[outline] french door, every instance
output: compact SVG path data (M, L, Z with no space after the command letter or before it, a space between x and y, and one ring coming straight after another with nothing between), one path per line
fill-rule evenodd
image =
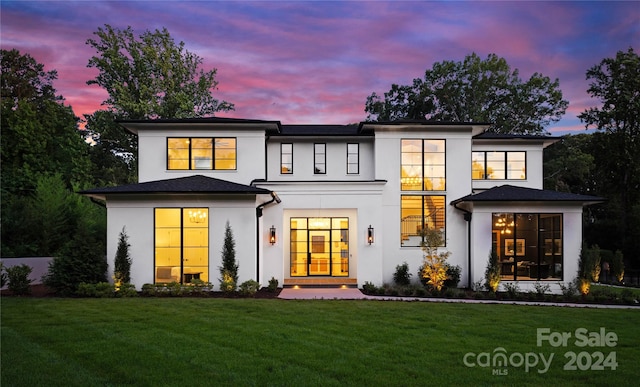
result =
M349 275L349 225L348 218L328 218L291 218L290 222L291 236L290 259L290 276L329 276L340 277Z

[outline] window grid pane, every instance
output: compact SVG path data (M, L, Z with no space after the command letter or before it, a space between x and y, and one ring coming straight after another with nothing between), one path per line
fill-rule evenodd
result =
M355 143L347 144L347 174L359 174L359 144Z
M401 246L419 247L423 238L422 236L425 229L434 230L440 230L444 233L446 229L445 208L446 197L438 195L401 195Z
M315 143L314 146L314 174L326 174L326 144L322 143Z
M281 174L293 174L293 144L289 143L281 143Z

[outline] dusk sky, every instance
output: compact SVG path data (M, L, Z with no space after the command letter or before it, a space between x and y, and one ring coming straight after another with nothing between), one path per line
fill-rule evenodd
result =
M380 95L389 90L392 83L409 84L413 78L423 78L425 70L444 60L462 61L466 55L475 52L484 60L490 52L502 57L526 80L535 72L560 80L560 87L570 104L563 119L547 129L554 135L584 132L584 125L575 117L589 106L598 106L600 102L587 95L586 70L602 60L630 47L640 53L640 2L621 2L519 2L345 1L341 2L279 1L240 2L216 1L15 1L1 0L1 49L17 49L32 56L48 70L58 70L58 79L53 85L78 116L93 113L108 96L99 86L85 84L97 75L97 70L85 67L95 51L85 43L105 23L122 30L131 25L135 34L166 27L176 42L184 41L188 50L203 58L205 71L217 67L219 87L213 96L235 104L236 110L219 116L280 121L284 124L346 124L365 120L365 98L374 91Z

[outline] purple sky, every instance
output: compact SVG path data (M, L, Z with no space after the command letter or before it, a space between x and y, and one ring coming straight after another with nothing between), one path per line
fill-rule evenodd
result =
M602 60L630 47L640 53L640 4L636 2L516 2L447 2L413 1L409 2L357 1L342 2L274 1L246 2L214 1L17 1L1 0L1 49L17 49L32 56L48 70L57 69L59 77L54 86L78 116L93 113L106 98L106 92L96 85L87 86L86 81L94 78L98 71L85 67L94 52L85 42L100 27L108 24L121 29L131 26L136 34L166 27L176 42L184 41L188 50L203 58L205 70L218 68L219 89L214 93L216 98L234 103L237 110L218 116L272 120L284 123L346 124L365 120L365 98L374 91L380 95L389 90L392 83L408 84L436 62L447 60L460 61L474 51L483 58L492 52L502 57L526 79L536 72L560 81L560 87L570 104L563 119L547 129L554 135L581 132L585 129L576 116L586 108L599 104L587 94L586 70Z

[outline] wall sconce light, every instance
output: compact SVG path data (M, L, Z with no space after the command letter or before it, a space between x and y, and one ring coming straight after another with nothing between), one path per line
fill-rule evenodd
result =
M269 241L271 245L274 245L276 242L276 228L272 225L270 229L269 230Z
M367 241L370 246L374 241L374 228L370 225L367 230Z

